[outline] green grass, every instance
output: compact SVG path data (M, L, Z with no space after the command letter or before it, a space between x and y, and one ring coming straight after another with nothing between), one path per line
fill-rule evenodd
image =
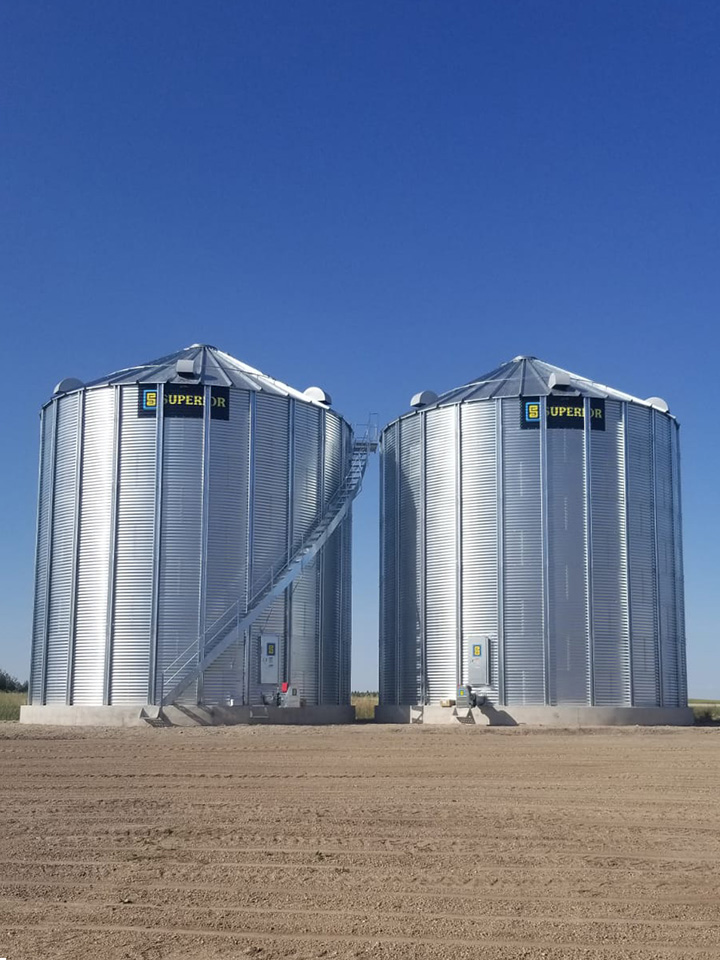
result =
M689 705L693 711L696 724L720 724L720 701L689 700Z
M27 693L18 693L0 692L0 721L15 721L19 720L21 706L27 703Z
M356 709L356 720L370 720L374 719L374 709L379 701L379 697L377 693L369 692L353 692L351 696L351 703Z

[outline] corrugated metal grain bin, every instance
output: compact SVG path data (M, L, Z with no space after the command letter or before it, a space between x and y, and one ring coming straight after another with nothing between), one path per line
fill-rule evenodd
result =
M350 650L351 520L349 507L322 547L247 631L230 638L222 618L239 623L251 600L301 550L337 497L353 460L352 428L329 407L329 397L316 387L300 393L210 346L196 345L172 355L86 384L64 380L42 411L38 538L30 694L31 706L122 706L158 704L186 667L201 660L207 644L222 639L224 648L177 697L187 703L248 705L271 701L286 681L306 705L350 705Z
M381 588L379 720L440 719L442 701L458 702L444 712L463 716L473 694L484 708L466 711L479 722L635 723L690 722L686 693L678 424L661 399L640 400L529 357L518 357L474 381L439 397L429 392L413 397L414 410L384 428L381 439Z

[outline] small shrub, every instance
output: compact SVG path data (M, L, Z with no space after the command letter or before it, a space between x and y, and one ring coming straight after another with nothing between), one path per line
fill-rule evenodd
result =
M704 704L695 706L691 705L695 718L696 724L720 724L720 705L708 704Z
M0 692L27 692L28 688L28 682L21 683L19 680L11 675L6 671L0 669Z

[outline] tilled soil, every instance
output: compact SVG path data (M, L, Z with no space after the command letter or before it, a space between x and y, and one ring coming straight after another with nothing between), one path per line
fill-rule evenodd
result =
M28 727L0 723L0 956L13 960L138 958L144 960L307 958L599 960L720 957L720 729L619 729L586 731L388 726L313 728L258 727L112 730Z

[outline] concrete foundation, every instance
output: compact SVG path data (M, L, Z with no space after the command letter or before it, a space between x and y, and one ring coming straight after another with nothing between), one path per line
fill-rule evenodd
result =
M20 708L20 723L31 724L81 726L99 726L122 727L145 725L145 720L141 715L142 708L138 706L107 706L25 705Z
M480 708L465 708L413 705L380 705L375 708L375 721L379 723L472 724L488 726L511 726L524 725L575 728L580 727L630 725L694 725L694 714L690 708L622 707L567 707L545 706L530 707L512 706L495 706L488 704Z
M355 708L351 706L309 706L298 708L283 708L267 706L208 706L175 704L162 708L152 705L120 706L105 706L27 705L21 707L20 722L28 724L119 727L140 726L215 726L245 724L299 725L324 725L353 723L355 719Z

